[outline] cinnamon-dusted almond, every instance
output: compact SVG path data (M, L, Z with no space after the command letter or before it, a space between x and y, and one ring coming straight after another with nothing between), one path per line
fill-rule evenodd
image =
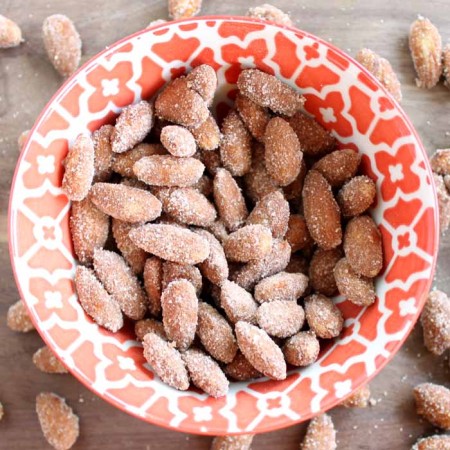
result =
M198 160L192 157L180 158L170 155L154 155L142 158L134 164L133 169L136 176L141 180L150 185L161 186L165 186L186 187L194 185L200 178L204 171L205 166Z
M450 435L434 435L424 438L420 439L413 445L412 450L446 450L450 449Z
M283 348L284 357L289 364L299 367L307 366L315 362L318 357L320 349L320 343L313 331L303 331L294 335L287 340L284 345Z
M216 285L220 285L228 278L229 272L228 265L222 245L212 234L205 230L200 230L194 230L197 233L208 241L210 245L210 252L208 257L206 260L199 264L200 271L202 272L203 276Z
M202 64L192 69L192 71L186 76L187 86L195 91L201 96L208 106L211 105L214 97L217 86L217 76L215 71L212 66L206 64Z
M278 8L272 5L266 3L259 6L253 7L248 9L247 15L254 18L266 20L270 22L273 22L279 25L288 26L293 26L292 20L289 15Z
M292 214L289 216L288 227L285 237L290 246L293 253L303 249L308 246L312 244L312 239L307 228L306 221L302 215L298 214Z
M436 193L438 202L439 218L440 230L443 234L448 228L450 224L450 196L449 192L446 187L443 176L433 172L433 176L436 189Z
M206 393L216 398L222 397L227 394L229 387L229 383L225 375L217 362L212 359L209 355L198 349L188 349L182 356L188 370L191 379L194 385L201 389Z
M308 169L303 158L302 161L300 171L297 177L293 182L288 185L283 187L283 192L286 199L292 203L296 205L300 205L301 201L301 196L303 188L304 180Z
M297 136L300 143L301 148L305 155L316 157L329 153L335 149L336 145L336 139L313 118L307 116L300 112L298 112L288 120L290 124Z
M179 390L187 390L189 387L189 380L188 373L180 353L170 344L155 333L150 332L145 335L143 340L144 356L147 361L152 367L161 380L171 386Z
M222 124L221 133L222 131L222 137L220 145L220 153L223 166L234 176L242 176L249 172L251 165L252 154L251 147L251 137L239 115L235 110L231 110L225 118Z
M261 225L247 225L242 228L230 234L224 242L224 250L227 257L231 261L246 262L262 258L268 254L271 250L272 244L272 235L269 228Z
M256 324L256 313L258 308L258 304L254 300L250 293L232 281L227 280L222 283L220 294L220 305L225 311L228 318L233 324L239 321L243 321Z
M294 301L278 300L263 303L258 309L256 316L259 327L266 331L269 335L280 338L287 338L297 333L303 326L305 318L305 314L303 308Z
M113 161L112 166L113 171L125 177L132 178L136 176L133 170L133 166L137 161L146 156L158 155L162 155L167 153L161 144L156 144L142 143L137 145L129 151L120 154L116 154Z
M91 201L88 197L78 202L72 202L69 223L71 235L75 253L79 261L84 264L92 261L95 248L102 248L105 244L107 240L109 231L109 224L110 220L108 216L99 210Z
M173 155L179 157L188 157L193 155L196 151L196 143L193 135L186 128L176 125L168 125L162 129L160 137L161 142L168 151Z
M57 450L69 450L74 445L78 438L79 434L79 418L67 404L65 399L53 393L46 392L42 392L36 396L36 411L42 432L45 438L50 445Z
M314 241L323 249L328 250L336 247L342 243L342 235L340 211L338 206L335 200L329 183L319 171L312 170L306 175L302 194L305 220L310 234Z
M201 96L194 90L189 88L188 82L185 77L180 77L175 79L167 85L163 91L157 97L155 103L155 111L158 116L171 122L190 128L194 128L200 126L208 117L210 113L206 104Z
M276 301L290 301L294 302L303 295L308 286L308 277L300 273L293 273L281 272L263 279L255 287L255 299L260 303Z
M297 111L302 108L305 100L303 96L295 90L272 75L263 72L257 69L247 69L242 71L238 78L237 85L242 94L246 96L259 105L270 109L274 112L288 116L292 116Z
M336 450L337 446L336 439L336 432L331 417L326 414L322 414L312 419L309 424L303 441L299 448L302 450Z
M90 189L94 175L94 146L91 137L80 134L77 137L72 147L67 154L65 161L65 170L62 182L62 189L71 201L81 201L86 197Z
M206 120L197 127L189 129L194 137L198 147L202 150L209 151L217 149L219 147L220 139L220 131L216 121L210 113ZM205 163L208 168L209 171L209 166Z
M237 94L235 101L235 105L245 125L253 137L259 141L263 141L266 126L270 119L270 115L266 108L263 107L254 102L247 97L239 93Z
M369 385L364 385L355 391L348 397L344 401L339 404L347 408L364 408L368 406L371 394L370 390Z
M76 70L80 62L82 41L79 34L74 24L66 15L56 14L46 18L43 23L42 29L43 33L43 41L48 56L53 66L62 76L67 77L73 74Z
M209 255L210 247L206 239L191 231L174 225L158 224L147 224L138 227L130 231L130 237L134 243L146 251L166 260L176 262L180 264L189 264L194 265L204 261Z
M449 89L450 85L450 44L446 44L444 47L443 52L443 58L442 62L443 66L443 74L445 78L445 83L444 83Z
M198 301L194 287L187 279L178 279L171 282L163 291L161 297L161 303L164 329L168 339L174 342L176 347L181 350L186 350L191 344L195 336L197 325Z
M45 373L58 374L64 374L69 373L65 367L56 357L52 350L48 346L44 346L39 349L33 354L32 360L35 366L41 371Z
M335 265L340 260L343 255L342 249L339 248L328 250L316 249L310 262L309 271L309 278L312 288L317 292L327 296L332 296L336 294L337 289L334 272Z
M169 16L175 20L179 19L192 17L198 14L201 8L202 0L168 0Z
M75 286L78 296L79 301L85 312L99 325L113 332L115 332L122 328L123 324L123 316L119 305L115 299L109 294L97 278L92 270L83 266L77 266L75 278Z
M334 275L337 288L340 294L344 296L353 303L359 306L367 306L375 302L376 296L373 279L357 274L351 267L346 258L342 258L335 264L334 271Z
M270 176L281 186L286 186L293 182L299 174L303 155L299 141L294 131L287 121L279 117L274 117L267 124L264 137L265 149L265 166Z
M136 337L139 341L143 340L146 334L153 333L157 335L163 339L167 339L166 333L165 333L163 324L155 319L143 319L138 321L134 325L134 329Z
M247 217L248 213L244 198L240 189L236 182L229 172L225 169L219 169L214 177L213 186L213 191L215 203L221 219L225 225L230 231L234 231L240 227Z
M218 220L217 220L208 227L208 229L214 236L219 242L223 243L227 237L228 233L225 225L221 219L220 219Z
M220 158L220 154L219 150L214 150L210 151L199 151L200 159L204 164L206 168L210 175L215 176L217 172L222 166Z
M321 158L318 162L314 164L313 169L321 173L327 180L333 188L342 186L347 181L354 177L358 169L361 159L361 155L353 150L347 149L337 150Z
M429 422L435 426L444 429L450 429L450 390L443 386L431 383L423 383L416 386L413 391L416 404L416 413L424 417Z
M262 375L259 371L255 369L245 357L239 349L234 359L228 364L224 367L224 371L227 376L237 381L247 381L252 379L261 377Z
M198 181L195 185L191 186L206 197L212 197L213 189L213 181L208 175L204 174Z
M282 380L286 378L286 364L284 360L283 354L280 349L264 330L262 330L257 327L246 322L241 321L237 323L235 328L237 340L240 350L251 364L255 368L269 378L277 380Z
M409 46L412 58L415 68L417 76L416 83L418 87L427 88L433 88L438 82L442 73L442 41L438 29L431 23L429 19L420 16L411 24L409 35Z
M110 177L112 173L113 154L110 140L114 127L111 125L107 124L92 133L92 142L93 140L95 158L94 163L94 177L95 181L107 181Z
M222 436L214 438L211 446L211 450L250 450L252 441L254 435L246 434L248 435L230 436Z
M31 331L35 329L24 303L21 299L17 301L8 308L7 316L6 319L7 325L11 330L24 333Z
M353 218L347 225L345 232L343 245L346 258L348 262L354 271L359 274L371 278L377 276L381 271L383 263L383 258L381 234L376 224L370 216L365 215Z
M340 333L343 327L344 320L341 312L334 304L332 300L320 294L313 294L305 299L305 309L306 319L311 329L318 337L326 339L337 337Z
M92 186L90 198L96 207L106 214L120 220L133 223L151 221L160 216L161 212L161 202L153 195L149 192L141 189L128 186L121 184L97 183Z
M163 263L161 259L155 256L147 258L143 271L143 277L144 285L147 295L149 306L149 310L152 315L157 316L161 313L161 298L162 286L163 268L162 270Z
M202 276L198 268L192 265L180 264L168 261L164 261L162 267L163 273L161 285L163 292L169 284L175 280L184 279L190 282L194 287L197 295L201 293L202 287Z
M207 303L200 302L198 306L198 322L197 333L201 342L210 355L219 361L226 363L231 362L236 354L237 348L236 342L233 331L231 327L223 316L215 309Z
M430 164L433 171L438 174L443 175L450 175L450 149L437 149L430 159Z
M139 320L143 318L147 309L147 300L143 289L139 281L125 261L120 255L111 251L100 249L96 249L94 253L94 268L98 278L103 284L105 288L119 305L123 313L128 317L134 320Z
M352 217L364 213L370 206L373 202L376 196L376 186L373 180L368 177L363 175L364 176L356 176L345 183L338 193L336 198L341 210L342 215L345 217Z
M22 37L22 33L20 27L13 21L2 15L0 15L0 48L9 48L19 46L23 40Z

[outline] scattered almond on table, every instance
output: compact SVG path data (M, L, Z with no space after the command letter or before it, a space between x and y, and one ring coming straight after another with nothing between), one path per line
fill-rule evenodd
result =
M64 365L59 361L52 351L48 346L43 346L35 352L32 359L35 366L41 371L45 373L56 374L64 374L68 372Z
M253 439L254 435L248 434L247 435L231 436L223 436L214 438L211 446L210 450L251 450L251 446Z
M273 22L279 25L293 26L290 16L278 8L272 5L266 3L259 6L253 7L248 10L247 14L249 17L266 20L270 22Z
M11 330L24 333L29 332L35 329L35 328L26 309L24 302L22 300L18 300L18 301L9 307L7 314L7 325Z
M23 42L22 36L22 32L20 28L16 23L4 16L0 14L0 49L10 48L19 46Z
M336 432L331 417L326 414L321 414L311 420L307 428L306 434L300 446L300 450L334 450L337 448L336 437Z

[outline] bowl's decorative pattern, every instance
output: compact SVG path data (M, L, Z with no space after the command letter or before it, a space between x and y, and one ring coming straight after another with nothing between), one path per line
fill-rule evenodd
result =
M62 87L40 116L20 158L12 189L10 212L10 238L12 261L18 285L32 317L44 339L77 377L99 395L125 411L156 424L188 432L214 434L267 431L289 425L333 406L381 369L405 339L419 313L432 278L437 240L437 228L434 191L424 151L410 124L398 106L364 70L334 47L303 32L242 18L200 18L161 25L134 35L109 48L83 68ZM378 183L379 203L372 211L384 237L385 269L377 283L378 301L368 309L358 308L341 298L336 300L347 319L342 337L326 348L315 364L300 371L292 371L284 382L261 380L249 383L234 383L227 398L215 400L195 391L177 392L155 379L129 329L114 335L96 326L84 313L77 301L73 283L75 265L68 226L69 203L60 188L63 158L77 134L93 130L114 118L124 105L153 95L167 80L200 63L213 64L218 74L222 98L216 106L220 114L234 94L232 86L242 68L256 66L301 89L307 98L306 109L337 136L342 146L356 148L362 152L365 170Z

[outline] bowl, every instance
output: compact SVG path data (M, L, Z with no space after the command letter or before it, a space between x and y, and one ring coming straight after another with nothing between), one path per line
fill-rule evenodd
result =
M265 432L292 425L333 407L379 372L398 350L414 325L425 301L434 272L438 242L437 203L430 169L424 149L411 123L397 103L367 71L337 48L303 31L241 17L201 17L158 25L130 36L107 48L88 62L61 87L41 113L20 156L12 185L9 209L9 232L11 260L19 291L40 334L73 375L99 396L122 410L151 423L185 432L212 435ZM305 109L338 138L341 147L356 149L362 153L363 171L376 181L379 199L371 212L382 234L385 258L383 274L376 281L377 302L369 308L359 308L342 298L335 299L346 320L342 336L323 350L318 361L309 367L290 371L286 380L276 382L265 379L232 384L227 397L215 399L194 390L179 392L165 385L153 374L129 328L113 334L99 327L84 314L73 288L75 262L68 225L70 204L60 188L63 171L61 163L78 133L92 131L114 119L123 107L142 98L150 98L168 80L201 63L211 64L218 73L220 97L215 106L219 112L233 96L234 84L242 68L257 67L300 89L306 97Z

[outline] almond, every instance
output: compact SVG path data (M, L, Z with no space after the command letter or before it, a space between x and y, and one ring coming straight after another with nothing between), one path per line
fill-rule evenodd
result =
M144 286L147 294L149 305L149 310L152 315L157 316L161 313L161 303L162 281L163 272L162 269L163 264L162 260L155 256L152 256L145 261L145 265L143 271L143 276Z
M137 321L134 325L134 329L137 340L142 341L147 333L153 333L157 335L163 339L168 340L162 323L154 319L144 319Z
M133 170L133 167L135 163L145 156L162 155L167 153L161 144L154 144L142 143L137 145L133 148L123 153L117 154L114 155L114 159L112 166L113 171L125 177L132 178L136 176Z
M289 338L285 343L283 347L283 352L287 363L298 367L307 366L313 363L317 360L320 350L320 343L313 331L302 331Z
M4 16L0 15L0 48L9 48L19 46L23 40L22 37L22 33L20 27L16 23L9 19Z
M331 417L326 414L322 414L317 416L311 420L307 428L306 434L300 447L301 450L336 450L337 446L336 439L336 432Z
M412 450L446 450L450 449L450 435L435 435L431 436L425 438L419 439L416 443L412 448Z
M263 279L255 287L255 299L260 303L276 301L290 301L294 302L303 295L308 286L308 278L304 275L300 273L294 273L281 272Z
M18 301L11 305L8 309L6 321L9 328L14 331L26 333L35 329L24 303L22 300L18 300Z
M193 135L187 129L177 125L170 125L164 127L161 132L160 137L161 142L164 146L172 155L180 157L188 157L194 155L196 151L196 143Z
M433 171L438 174L443 175L450 175L450 149L439 149L430 157L430 164Z
M450 224L450 196L449 192L446 187L443 176L433 173L433 175L436 191L438 203L440 230L443 234L448 228Z
M209 151L217 149L219 147L220 139L220 131L216 121L213 116L209 114L205 121L195 128L191 128L190 130L194 138L199 149ZM208 166L205 161L205 165Z
M57 359L55 355L49 347L43 346L34 353L32 359L35 366L41 371L45 373L58 374L64 374L68 373L68 372L64 365Z
M291 251L294 253L305 248L310 246L312 243L312 239L307 228L306 221L302 215L296 214L290 214L288 224L288 229L286 233L285 237L287 241L291 247Z
M368 406L371 394L370 390L369 385L364 385L355 391L343 401L340 405L349 408L364 408Z
M110 139L114 129L112 125L107 124L92 133L92 139L94 147L94 181L107 181L111 177L112 171L113 155Z
M364 213L371 205L374 201L376 196L376 185L368 176L356 176L345 183L338 193L336 199L340 207L342 215L345 217L352 217Z
M240 93L237 94L235 101L235 105L246 127L254 138L261 142L263 141L266 127L270 119L270 115L267 109L259 105Z
M165 290L168 285L173 281L183 279L189 281L194 287L197 295L201 293L202 287L202 276L198 268L192 265L180 264L168 261L164 261L163 265L162 290Z
M252 379L261 377L262 375L259 371L255 369L240 351L238 351L233 361L226 365L224 371L229 377L237 381L247 381Z
M450 390L443 386L431 383L423 383L418 385L414 389L414 394L416 405L416 413L424 417L429 422L435 426L444 429L450 429Z
M278 300L274 300L274 301L263 303L258 309L256 316L258 325L271 336L282 338L287 338L297 333L302 327L304 323L305 315L302 307L294 301Z
M226 279L221 286L220 299L220 305L224 310L229 320L234 324L239 321L243 321L255 324L256 322L256 313L258 308L258 304L254 300L251 294L237 284Z
M218 82L216 73L214 69L209 65L205 64L201 64L193 69L186 77L187 85L189 89L193 89L195 91L201 96L208 106L211 106L214 97Z
M175 20L180 19L192 17L198 14L201 8L202 0L169 0L168 3L169 12L169 16Z
M229 261L247 262L251 260L256 260L264 257L271 251L272 243L272 235L269 229L261 225L247 225L231 234L225 239L223 248Z
M195 230L196 233L203 237L209 242L210 248L210 252L208 258L199 265L200 270L204 277L213 283L220 286L228 278L229 272L228 265L222 245L212 234L205 230Z
M268 21L273 22L279 25L292 27L293 25L291 18L288 15L278 8L269 4L262 4L262 5L251 8L248 9L247 16Z
M344 321L342 314L338 308L334 304L332 300L320 294L313 294L305 299L305 311L307 323L312 331L314 331L317 336L324 339L330 339L338 336L342 330Z
M222 436L214 438L211 446L211 450L250 450L252 441L254 435L246 434L248 435L230 436Z
M309 279L312 288L317 292L330 297L336 294L337 288L334 271L336 264L343 255L342 251L339 247L335 249L327 250L317 249L314 253L309 266Z

